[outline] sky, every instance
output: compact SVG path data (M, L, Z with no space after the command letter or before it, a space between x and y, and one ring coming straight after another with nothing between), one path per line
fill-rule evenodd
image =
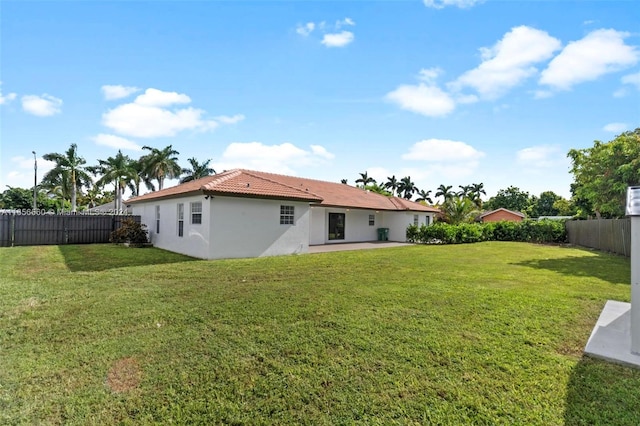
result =
M180 166L187 167L189 158L210 162L216 171L243 168L338 182L346 178L351 185L365 171L380 182L409 175L419 189L435 191L439 185L485 184L487 198L512 185L535 196L547 190L569 198L572 179L567 151L591 147L595 140L608 141L624 131L640 127L640 1L572 1L414 0L394 1L27 1L0 1L0 186L33 187L35 155L38 163L38 182L51 165L41 157L47 153L64 153L73 142L89 166L121 152L136 159L145 153L143 146L162 148L170 145L179 152Z

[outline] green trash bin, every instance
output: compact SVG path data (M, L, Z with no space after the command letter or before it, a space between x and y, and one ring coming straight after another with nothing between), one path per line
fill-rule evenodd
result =
M388 241L389 228L379 228L377 229L378 233L378 241Z

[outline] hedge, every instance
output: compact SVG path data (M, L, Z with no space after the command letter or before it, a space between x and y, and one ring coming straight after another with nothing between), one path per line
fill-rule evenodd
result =
M429 226L422 225L421 227L410 225L405 233L409 242L432 244L451 244L470 243L486 241L514 241L544 243L562 243L567 241L567 235L564 221L550 220L526 220L521 222L512 222L506 221L483 223L465 223L454 225L439 222Z

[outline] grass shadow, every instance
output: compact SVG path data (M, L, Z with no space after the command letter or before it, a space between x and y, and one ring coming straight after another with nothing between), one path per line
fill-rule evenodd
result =
M544 269L556 272L565 275L577 277L594 277L613 284L630 284L630 263L628 258L601 252L589 250L584 250L585 256L575 256L541 259L532 259L519 262L512 264L538 269Z
M194 261L198 259L156 248L134 248L111 244L85 244L83 245L62 245L58 246L64 258L67 268L72 272L93 272L119 268L154 265L172 263Z
M640 400L640 389L636 386L640 378L640 370L627 367L584 356L573 369L569 378L566 401L565 414L565 425L640 425L640 410L638 410L638 400Z

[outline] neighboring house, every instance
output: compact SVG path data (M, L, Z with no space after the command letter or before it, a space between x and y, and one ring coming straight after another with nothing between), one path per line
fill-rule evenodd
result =
M130 199L124 203L148 226L151 242L157 247L205 259L251 257L305 253L310 245L372 241L378 239L378 228L388 228L388 240L406 242L406 228L411 224L430 225L439 210L397 197L389 197L362 189L343 184L247 170L236 169Z
M490 222L507 221L519 222L523 220L526 216L522 213L516 211L512 211L504 208L500 208L484 213L479 216L479 220L484 223Z

